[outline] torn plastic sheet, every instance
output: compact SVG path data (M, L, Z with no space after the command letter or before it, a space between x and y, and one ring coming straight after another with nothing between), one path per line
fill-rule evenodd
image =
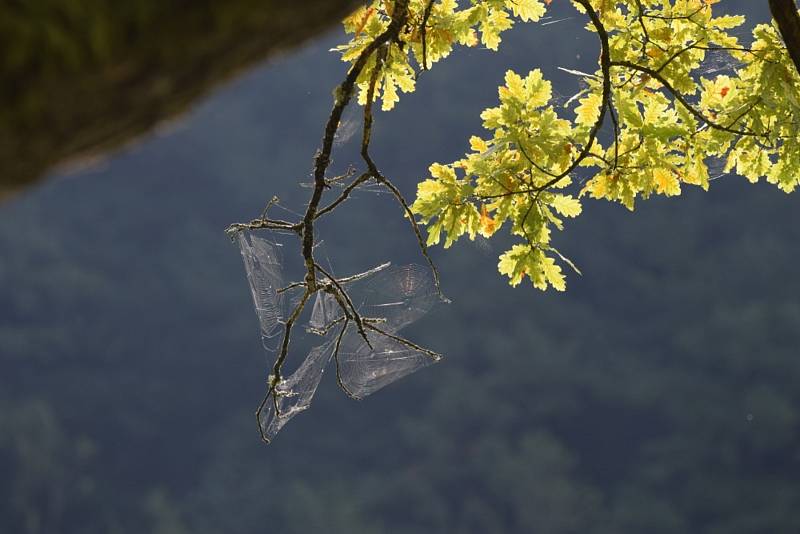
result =
M398 332L426 314L440 299L430 271L418 265L393 266L387 263L360 274L336 279L365 323L367 343L352 317L351 309L346 315L339 304L344 301L336 285L322 275L318 281L325 287L315 294L306 330L322 338L323 343L311 349L303 363L292 373L280 381L266 399L259 423L265 439L272 440L289 419L308 408L320 382L326 365L335 356L340 386L353 398L360 399L438 360L440 356L401 337ZM282 252L282 243L287 234L268 230L240 230L236 236L242 255L260 327L262 342L266 350L273 352L279 345L288 315L297 303L304 290L303 285L288 283Z

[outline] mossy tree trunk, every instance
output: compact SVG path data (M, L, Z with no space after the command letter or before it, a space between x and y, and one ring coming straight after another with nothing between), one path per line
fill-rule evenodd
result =
M155 125L180 113L218 84L251 65L329 29L360 3L355 0L224 0L138 0L134 2L113 2L109 0L10 0L0 8L0 130L0 198L33 183L54 166L114 149L150 130Z

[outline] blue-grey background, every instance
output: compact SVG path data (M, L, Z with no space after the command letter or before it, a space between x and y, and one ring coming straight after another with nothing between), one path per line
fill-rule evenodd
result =
M691 189L678 199L642 201L634 214L617 205L595 202L557 238L558 246L582 268L585 276L570 275L567 294L542 293L526 285L512 290L495 270L504 243L433 250L451 303L414 327L413 338L446 354L446 359L358 403L345 399L328 373L311 409L293 420L269 447L260 443L252 413L262 394L269 360L261 348L239 253L222 232L228 223L255 217L275 193L289 210L303 210L313 157L344 65L329 49L343 38L338 32L245 75L157 134L85 170L60 173L0 208L0 533L486 533L787 533L800 531L800 299L797 199L764 184L753 186L735 175L717 179L708 195ZM574 94L579 82L555 67L591 69L597 53L594 37L566 1L555 1L552 16L573 18L549 25L522 25L506 35L500 53L464 49L422 76L416 94L404 96L394 112L376 115L374 159L410 198L431 161L451 162L466 151L469 136L480 132L479 110L494 104L504 70L541 67L562 95ZM413 236L391 198L364 193L320 227L331 261L341 273L383 262L419 262ZM717 7L765 20L767 2L723 0ZM355 161L356 137L335 155L338 170Z

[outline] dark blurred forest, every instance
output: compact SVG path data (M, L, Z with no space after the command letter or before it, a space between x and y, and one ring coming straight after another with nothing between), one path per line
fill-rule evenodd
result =
M305 0L301 3L278 0L140 0L122 3L111 0L38 0L34 2L11 0L0 3L0 170L0 200L39 180L56 165L71 164L123 146L162 123L185 112L197 100L244 69L266 58L284 52L332 27L359 3L355 0Z
M764 534L800 532L800 277L798 198L733 175L715 180L709 194L690 190L681 197L641 202L633 214L621 206L587 202L585 214L558 237L558 246L582 268L565 294L543 293L525 285L512 290L495 269L504 243L433 250L450 303L414 326L413 338L445 355L445 359L357 403L343 396L329 371L310 410L291 421L271 446L261 444L252 414L263 393L269 359L262 349L239 252L222 231L229 223L255 217L275 193L288 209L302 210L313 156L344 65L329 49L344 38L337 32L228 85L167 130L84 171L57 175L0 207L0 531L5 534L428 533ZM372 155L410 198L431 161L451 161L467 151L467 137L480 131L479 111L494 103L504 70L540 67L566 97L577 91L578 81L555 67L591 69L597 54L594 38L568 6L554 3L554 24L521 25L506 36L498 54L476 48L458 53L421 77L417 92L403 98L394 112L377 114ZM344 274L385 261L421 263L409 226L391 199L364 191L319 228L332 264ZM752 23L768 18L766 2L722 0L718 8L747 13ZM334 155L338 170L357 160L355 138Z

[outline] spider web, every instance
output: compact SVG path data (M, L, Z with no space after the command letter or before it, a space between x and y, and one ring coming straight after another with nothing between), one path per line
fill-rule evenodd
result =
M248 231L240 231L236 235L242 256L257 316L259 320L262 343L265 349L271 352L276 349L276 340L283 328L286 319L285 294L279 291L284 287L282 269L281 245L264 237L259 237Z
M440 299L431 272L426 268L415 264L396 266L386 263L362 273L336 280L352 302L352 307L365 323L367 329L360 331L351 313L345 314L336 295L335 283L325 277L318 279L322 289L316 292L310 315L306 322L306 331L322 339L322 344L313 347L296 370L281 380L274 389L259 422L265 439L272 440L289 420L309 407L328 363L335 357L338 383L351 398L361 399L406 376L437 361L440 356L401 337L398 333L428 313ZM236 237L242 256L260 328L262 343L267 352L275 352L283 337L287 317L298 303L304 289L301 284L287 283L282 248L288 234L270 230L244 230L237 231Z

